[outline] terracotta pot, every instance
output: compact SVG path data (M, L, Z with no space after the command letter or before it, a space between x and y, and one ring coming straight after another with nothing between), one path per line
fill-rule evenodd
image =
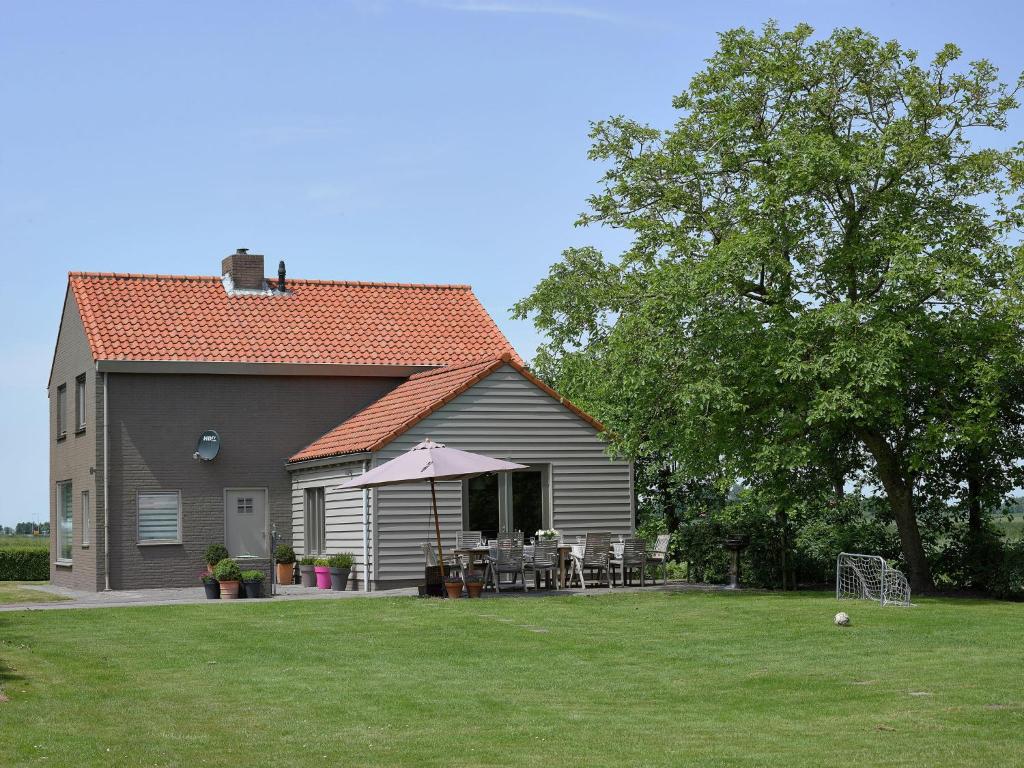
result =
M278 584L294 584L294 563L277 563L276 566L277 570L276 577Z
M225 600L230 599L238 599L241 581L220 581L220 598Z
M483 582L467 582L466 587L469 598L479 598L483 588Z
M326 566L315 566L314 569L315 573L316 585L318 589L331 589L330 567Z
M463 585L461 581L446 581L445 586L449 598L453 599L460 598L462 593Z
M299 568L301 582L302 586L311 587L315 586L315 581L314 566L310 565L300 565Z

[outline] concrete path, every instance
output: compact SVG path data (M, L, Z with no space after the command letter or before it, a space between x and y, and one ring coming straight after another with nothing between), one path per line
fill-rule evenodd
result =
M245 604L247 600L229 601L207 601L203 587L132 590L118 590L107 592L86 592L50 585L26 585L22 588L37 590L68 598L60 601L33 603L19 603L0 605L0 612L15 611L57 610L120 607L201 604L209 603L215 605ZM395 597L413 597L417 595L416 587L368 592L323 590L295 585L278 586L279 593L272 601L319 600ZM641 592L717 591L725 588L718 585L711 585L671 582L667 585L651 585L644 587L618 587L611 589L599 587L582 590L577 588L562 590L530 590L524 595L531 598L550 596L587 596ZM525 597L520 589L506 590L498 594L489 591L483 595L484 599Z

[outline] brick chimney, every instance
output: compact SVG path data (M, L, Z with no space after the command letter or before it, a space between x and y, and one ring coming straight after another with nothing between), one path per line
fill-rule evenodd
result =
M235 253L225 257L222 261L222 275L229 276L233 288L237 290L264 290L264 256L260 254L250 254L246 248L238 248Z

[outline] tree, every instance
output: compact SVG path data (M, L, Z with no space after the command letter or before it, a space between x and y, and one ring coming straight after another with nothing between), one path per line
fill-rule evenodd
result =
M979 455L977 479L999 495L1017 457L992 456L1009 414L1020 424L1021 400L993 385L1021 374L1021 264L1012 242L1020 227L1021 146L1004 149L981 145L988 133L1003 131L1016 94L984 59L961 66L959 49L948 44L925 66L914 52L856 29L840 29L817 41L806 24L784 32L771 22L759 33L740 28L721 35L719 49L673 103L681 114L674 127L664 131L618 116L593 124L591 158L608 165L601 187L578 222L630 230L632 245L614 262L592 248L570 249L514 312L531 317L547 338L535 361L566 392L606 421L618 449L632 456L658 454L697 478L722 473L776 483L795 474L829 483L838 494L853 479L883 490L898 530L911 585L919 592L933 587L917 517L919 495L937 492L921 482L925 475L941 476L943 493L968 481L971 455Z

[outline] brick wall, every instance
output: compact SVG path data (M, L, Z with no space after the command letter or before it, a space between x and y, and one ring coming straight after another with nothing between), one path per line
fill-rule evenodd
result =
M288 457L398 384L400 379L360 377L314 377L111 373L108 379L108 405L110 417L111 586L116 589L197 585L207 545L224 541L224 492L226 488L268 488L268 516L286 542L291 540L291 486L285 463ZM141 546L137 540L137 495L140 490L179 490L182 497L182 544ZM192 459L198 436L206 429L215 429L222 439L218 457L209 463Z
M97 421L102 412L102 381L97 375L84 333L77 305L69 291L66 300L54 356L52 372L48 390L49 410L49 441L50 447L49 518L51 525L50 573L52 582L65 587L94 591L103 588L102 559L102 538L96 534L102 530L103 489L102 460L102 425ZM57 565L58 530L57 509L57 482L70 481L72 489L73 548L71 565ZM76 430L75 386L77 377L84 374L86 379L85 430ZM66 386L66 435L58 440L57 432L58 388L61 384ZM89 491L91 522L87 546L83 544L82 491ZM20 517L27 520L32 518L34 510L25 510Z
M222 262L222 274L231 274L233 287L238 289L258 290L264 288L264 256L259 254L237 253L224 258Z

